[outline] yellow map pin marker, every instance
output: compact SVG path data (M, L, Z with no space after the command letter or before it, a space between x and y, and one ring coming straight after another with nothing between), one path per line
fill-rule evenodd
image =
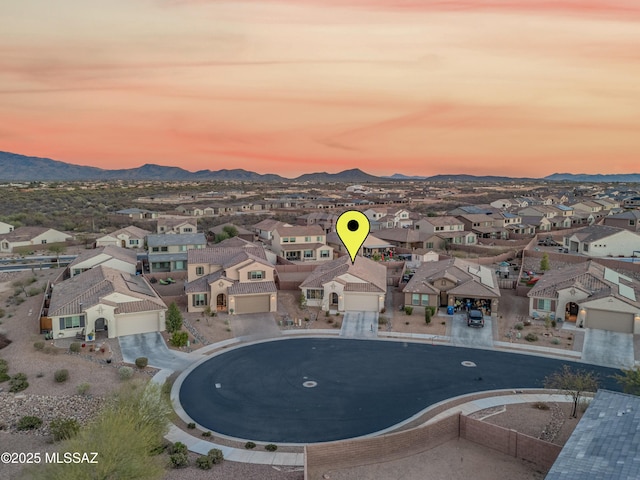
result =
M336 231L340 239L345 246L350 256L352 263L355 263L355 258L360 248L366 239L370 231L370 225L369 220L362 212L355 210L350 210L341 214L336 223Z

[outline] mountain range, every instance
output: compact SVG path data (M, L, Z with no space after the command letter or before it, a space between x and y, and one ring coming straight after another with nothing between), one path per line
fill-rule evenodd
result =
M286 178L276 174L262 174L241 169L201 170L193 172L177 167L148 164L133 168L112 170L71 164L47 158L34 157L0 151L0 182L103 180L117 180L200 181L297 182L321 183L340 182L357 183L378 182L388 180L402 181L419 180L438 182L469 182L473 181L484 182L503 182L543 180L548 181L605 182L619 182L640 183L640 174L583 174L557 173L541 178L515 178L503 176L478 176L462 174L444 174L427 177L406 175L397 173L391 176L381 177L371 175L359 169L351 169L336 173L321 172L304 174L296 178Z

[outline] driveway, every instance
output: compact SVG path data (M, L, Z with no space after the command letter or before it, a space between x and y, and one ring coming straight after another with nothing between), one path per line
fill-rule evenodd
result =
M373 338L377 337L378 327L378 313L374 312L354 311L348 311L344 313L340 335L344 337L359 338Z
M613 367L622 367L629 368L634 365L634 356L633 335L596 329L586 329L582 353L582 360L589 363Z
M119 337L119 342L124 363L125 362L134 364L137 357L147 357L149 366L162 369L168 369L176 371L184 370L192 362L187 353L171 350L167 347L160 333L156 332L132 335Z
M492 330L493 322L491 317L484 316L485 326L482 328L467 326L466 319L466 313L453 315L451 325L451 341L452 345L459 346L484 347L493 347L493 337Z
M257 313L255 314L245 314L231 315L227 317L230 323L231 329L235 337L243 341L269 338L281 336L281 332L278 327L273 313Z

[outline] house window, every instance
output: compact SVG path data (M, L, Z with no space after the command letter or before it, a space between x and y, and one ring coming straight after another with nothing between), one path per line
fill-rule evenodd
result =
M179 247L179 251L182 252L187 251L187 246L185 245L180 245Z
M329 258L329 256L330 252L327 250L321 250L320 253L320 258Z
M629 226L634 226L636 225L636 221L632 219L633 220L629 220Z
M588 244L586 243L584 244L583 245L583 251L588 252Z
M313 258L313 250L304 250L304 258L310 259L308 258Z
M196 275L198 275L200 276L204 274L204 268L203 266L200 266L196 267Z
M440 286L445 286L447 285L447 281L445 280L441 280L440 284L442 285Z
M305 242L309 242L311 241L311 237L307 236L306 238L305 236Z
M76 316L60 317L59 324L60 330L85 327L85 319L84 315L74 315Z
M175 270L184 270L185 268L185 261L175 261Z
M434 243L432 242L427 242L426 244L426 248L430 249L434 248Z
M537 305L536 309L538 310L545 311L551 311L551 300L549 299L537 299Z
M296 237L289 237L289 242L291 243L295 243L296 241Z
M413 293L412 296L412 305L420 305L420 297L421 295L417 293Z
M429 295L423 294L421 296L421 305L424 306L428 306L429 304Z
M190 233L194 230L193 229L189 227L185 227L184 229L183 227L183 232L186 233Z
M46 244L47 242L46 238L45 240L44 238L42 241L41 239L41 244Z
M322 242L322 236L317 236L316 239L317 242Z
M282 243L289 243L289 238L287 237L283 237L282 239Z
M159 252L159 247L152 247L152 252Z
M440 226L436 226L435 229L435 231L443 231L444 229L444 227Z
M324 294L324 290L320 289L307 289L306 292L306 298L310 300L319 300L323 299Z
M129 242L130 245L137 245L139 244L139 240L137 239L130 239Z
M200 293L198 294L194 294L193 297L193 306L196 307L205 306L207 303L207 294L205 293Z
M249 280L253 280L264 279L265 277L265 271L252 271L248 272L248 278Z

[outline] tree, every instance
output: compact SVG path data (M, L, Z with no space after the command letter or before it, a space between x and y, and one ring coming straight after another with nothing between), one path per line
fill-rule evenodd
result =
M625 393L640 396L640 369L634 368L636 369L622 369L623 374L614 375L613 378L621 384Z
M166 332L171 333L176 332L182 328L183 318L181 313L176 303L172 302L169 307L166 314Z
M583 370L573 370L569 365L564 365L561 371L556 372L545 378L544 386L548 389L556 389L561 391L566 395L571 396L573 400L573 404L572 417L577 417L577 406L582 395L586 392L595 392L598 388L598 378L595 373Z
M432 312L430 308L429 307L425 307L425 321L428 326L431 322Z
M549 257L547 253L544 253L541 259L540 264L540 270L543 272L550 270Z
M223 232L226 233L228 238L231 238L237 236L239 232L238 231L236 227L232 225L227 225L223 227Z

